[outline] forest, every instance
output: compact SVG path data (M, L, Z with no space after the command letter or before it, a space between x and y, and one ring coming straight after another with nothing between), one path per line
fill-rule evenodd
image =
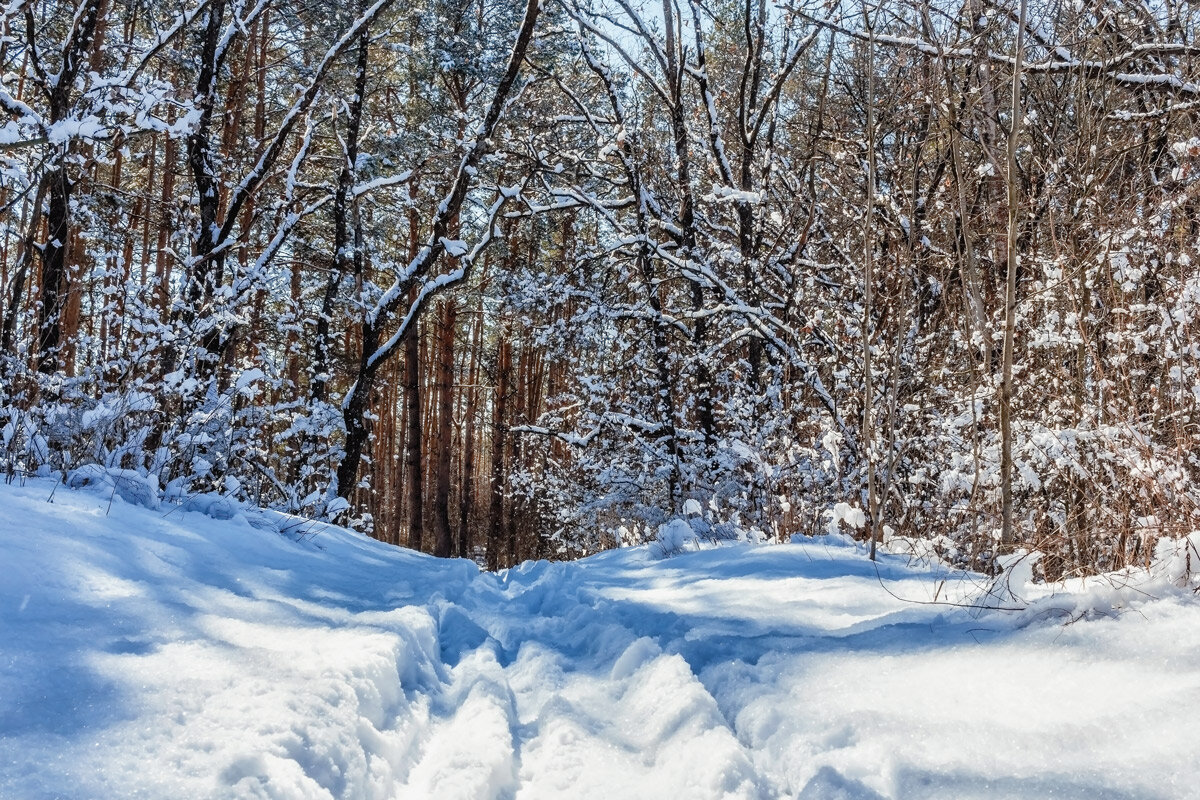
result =
M303 0L8 0L0 13L0 465L6 476L65 474L89 463L147 480L169 498L214 492L262 507L343 523L387 542L503 568L531 558L565 559L650 539L681 518L703 538L772 541L840 529L872 542L906 541L963 568L987 569L1007 550L1040 551L1039 575L1051 580L1148 562L1158 538L1184 536L1200 523L1200 269L1200 11L1181 0L860 0L415 0Z

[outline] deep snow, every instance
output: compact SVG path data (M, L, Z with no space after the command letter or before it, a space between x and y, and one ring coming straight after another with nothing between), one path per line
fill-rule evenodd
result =
M777 547L733 546L661 558L653 546L611 552L573 563L531 563L498 575L482 574L469 562L435 560L329 527L299 542L238 518L222 520L165 504L156 511L38 480L0 488L0 798L605 798L1173 798L1200 794L1200 606L1189 591L1149 579L1124 590L1102 581L1035 603L1023 613L929 604L933 597L971 604L982 580L884 555L878 572L858 549L833 537Z

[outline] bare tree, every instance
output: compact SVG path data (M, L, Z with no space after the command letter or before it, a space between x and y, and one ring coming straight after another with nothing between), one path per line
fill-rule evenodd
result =
M1024 40L1027 12L1027 0L1020 0L1013 69L1010 121L1007 142L1007 168L1006 181L1008 205L1007 256L1004 339L999 397L1002 454L1001 459L1002 525L1000 544L1002 550L1010 550L1015 541L1013 517L1013 458L1012 451L1013 355L1016 323L1019 220L1021 207L1017 155L1022 119L1022 63L1024 55Z

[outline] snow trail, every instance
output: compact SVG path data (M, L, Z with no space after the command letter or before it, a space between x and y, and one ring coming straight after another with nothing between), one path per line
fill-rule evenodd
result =
M969 798L973 797L1186 798L1200 785L1195 742L1200 741L1200 606L1188 592L1162 589L1160 600L1126 594L1115 611L1094 586L1071 602L1110 614L1063 627L1051 613L1009 615L904 601L970 597L975 579L885 556L877 570L853 546L833 537L780 547L732 547L658 559L650 548L610 552L574 563L529 563L493 576L464 561L439 561L332 528L302 543L251 526L243 516L224 520L164 507L157 511L62 488L42 480L0 491L0 798L498 798Z

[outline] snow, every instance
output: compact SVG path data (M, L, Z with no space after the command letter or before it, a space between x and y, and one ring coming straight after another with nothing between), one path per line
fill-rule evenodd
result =
M844 522L852 529L860 529L866 526L867 520L865 513L862 509L844 502L840 502L827 512L828 519L827 532L835 534L840 530L839 523Z
M261 369L255 368L244 370L238 377L236 383L237 390L243 390L251 386L255 383L266 380L266 375Z
M1195 796L1200 763L1188 755L1200 737L1200 604L1181 581L1197 542L1161 543L1157 571L1099 578L1052 591L1013 568L1024 612L935 604L933 598L977 606L984 580L886 553L876 568L847 536L830 535L779 546L710 546L663 559L656 545L622 549L571 563L530 562L498 574L482 573L469 561L432 559L322 523L304 538L278 535L296 519L275 515L272 529L249 525L250 508L216 520L217 496L155 509L35 478L0 490L0 797L293 798L974 798L1170 798Z
M440 236L439 241L445 250L447 255L452 258L458 258L468 253L470 249L466 242L459 240L453 240Z
M688 547L697 545L697 536L693 529L686 520L677 518L669 521L659 527L656 538L659 546L664 554L676 553Z
M76 139L89 139L102 137L106 130L105 126L97 117L89 116L84 119L69 118L55 124L48 129L47 140L53 144L61 144Z
M90 463L72 471L67 476L64 482L66 486L75 489L83 489L107 498L119 497L127 503L153 509L159 508L158 482L155 478L142 476L137 471L115 468L105 468Z

